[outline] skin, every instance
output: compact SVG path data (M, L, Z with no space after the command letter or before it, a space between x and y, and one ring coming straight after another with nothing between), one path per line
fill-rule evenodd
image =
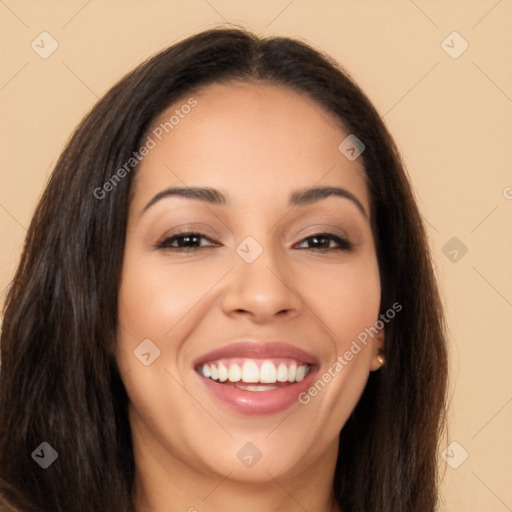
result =
M201 355L245 337L288 342L316 355L320 359L319 376L332 367L338 356L344 354L361 331L377 322L381 292L376 252L369 220L350 199L331 196L307 205L288 207L290 192L312 186L339 186L354 194L369 215L370 205L361 160L349 161L337 147L348 134L333 116L311 100L285 87L258 84L234 83L210 85L194 96L198 103L142 161L134 186L127 227L127 235L119 299L119 327L116 359L130 400L129 415L133 434L136 465L136 502L138 511L260 512L313 510L324 511L338 510L331 491L340 431L357 403L370 372L381 367L376 357L385 337L382 330L306 405L298 403L285 411L268 415L246 416L226 409L211 397L192 366L194 360ZM171 186L207 186L221 190L230 202L219 206L188 198L170 196L158 201L142 213L147 203L159 192ZM194 253L154 248L161 239L174 234L180 227L206 235ZM146 367L132 353L143 339L149 339L161 350L159 358ZM324 240L319 251L308 237L325 231L348 239L353 245L352 251L334 250L337 242ZM249 235L264 249L261 255L250 265L234 250ZM235 455L249 441L261 451L263 457L249 469ZM186 102L187 98L169 107L153 125L158 125Z

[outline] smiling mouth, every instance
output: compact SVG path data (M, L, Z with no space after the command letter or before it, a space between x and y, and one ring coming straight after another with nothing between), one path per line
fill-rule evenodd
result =
M311 365L291 358L268 358L264 359L250 358L229 358L202 363L196 367L196 371L203 377L214 382L246 391L259 392L269 391L286 387L302 381L311 371Z
M241 416L270 415L280 413L299 403L298 397L310 387L319 370L320 362L316 356L290 343L278 342L267 342L242 340L213 350L197 359L192 367L207 393L222 409Z

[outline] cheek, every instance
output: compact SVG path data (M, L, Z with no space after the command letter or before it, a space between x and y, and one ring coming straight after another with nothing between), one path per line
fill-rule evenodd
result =
M192 266L159 264L128 253L125 259L119 295L119 320L116 359L130 402L132 419L139 430L143 429L150 438L159 439L163 444L173 439L175 445L182 446L185 440L180 436L184 432L190 432L191 416L202 414L184 394L175 370L181 339L189 328L190 318L194 318L193 314L187 315L197 308L200 301L219 278L219 273L210 267L204 268L199 274ZM148 338L160 351L157 358L147 366L134 353L140 354L139 345ZM150 362L153 357L153 348L149 345L143 352L150 351ZM166 427L172 416L173 431ZM178 408L181 414L174 414Z
M332 344L328 358L324 363L314 383L301 398L302 404L315 408L317 416L325 418L326 435L334 436L346 421L359 399L369 376L372 353L372 337L367 334L369 328L375 325L378 318L381 292L378 266L375 258L370 257L365 260L313 275L309 274L304 289L309 290L309 302L315 305L315 312L322 322L323 327L328 330L328 336Z
M208 265L171 265L150 263L140 258L125 263L119 297L119 318L120 326L134 338L150 338L161 339L196 306L218 280L222 273Z
M307 272L304 280L302 291L303 297L322 323L329 337L334 340L338 354L354 338L367 327L374 325L378 318L381 291L378 267L376 261L372 258L368 258L368 261L359 261L338 267L325 268L320 272Z

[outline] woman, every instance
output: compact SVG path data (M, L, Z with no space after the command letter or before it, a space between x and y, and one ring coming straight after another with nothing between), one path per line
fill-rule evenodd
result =
M302 42L285 38L260 38L242 29L226 28L200 32L153 57L118 82L84 119L60 158L35 213L20 264L7 297L1 342L0 407L0 491L6 510L33 511L310 511L377 512L434 511L438 502L436 460L438 436L443 425L447 366L443 315L423 224L396 146L370 101L337 63Z

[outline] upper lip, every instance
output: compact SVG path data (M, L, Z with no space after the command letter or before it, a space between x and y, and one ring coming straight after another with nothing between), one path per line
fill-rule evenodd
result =
M197 358L194 362L194 367L206 362L226 358L236 357L253 358L288 358L298 360L296 361L312 365L318 365L319 361L317 357L310 353L298 347L285 342L279 341L262 342L254 340L250 341L237 341L211 351Z

